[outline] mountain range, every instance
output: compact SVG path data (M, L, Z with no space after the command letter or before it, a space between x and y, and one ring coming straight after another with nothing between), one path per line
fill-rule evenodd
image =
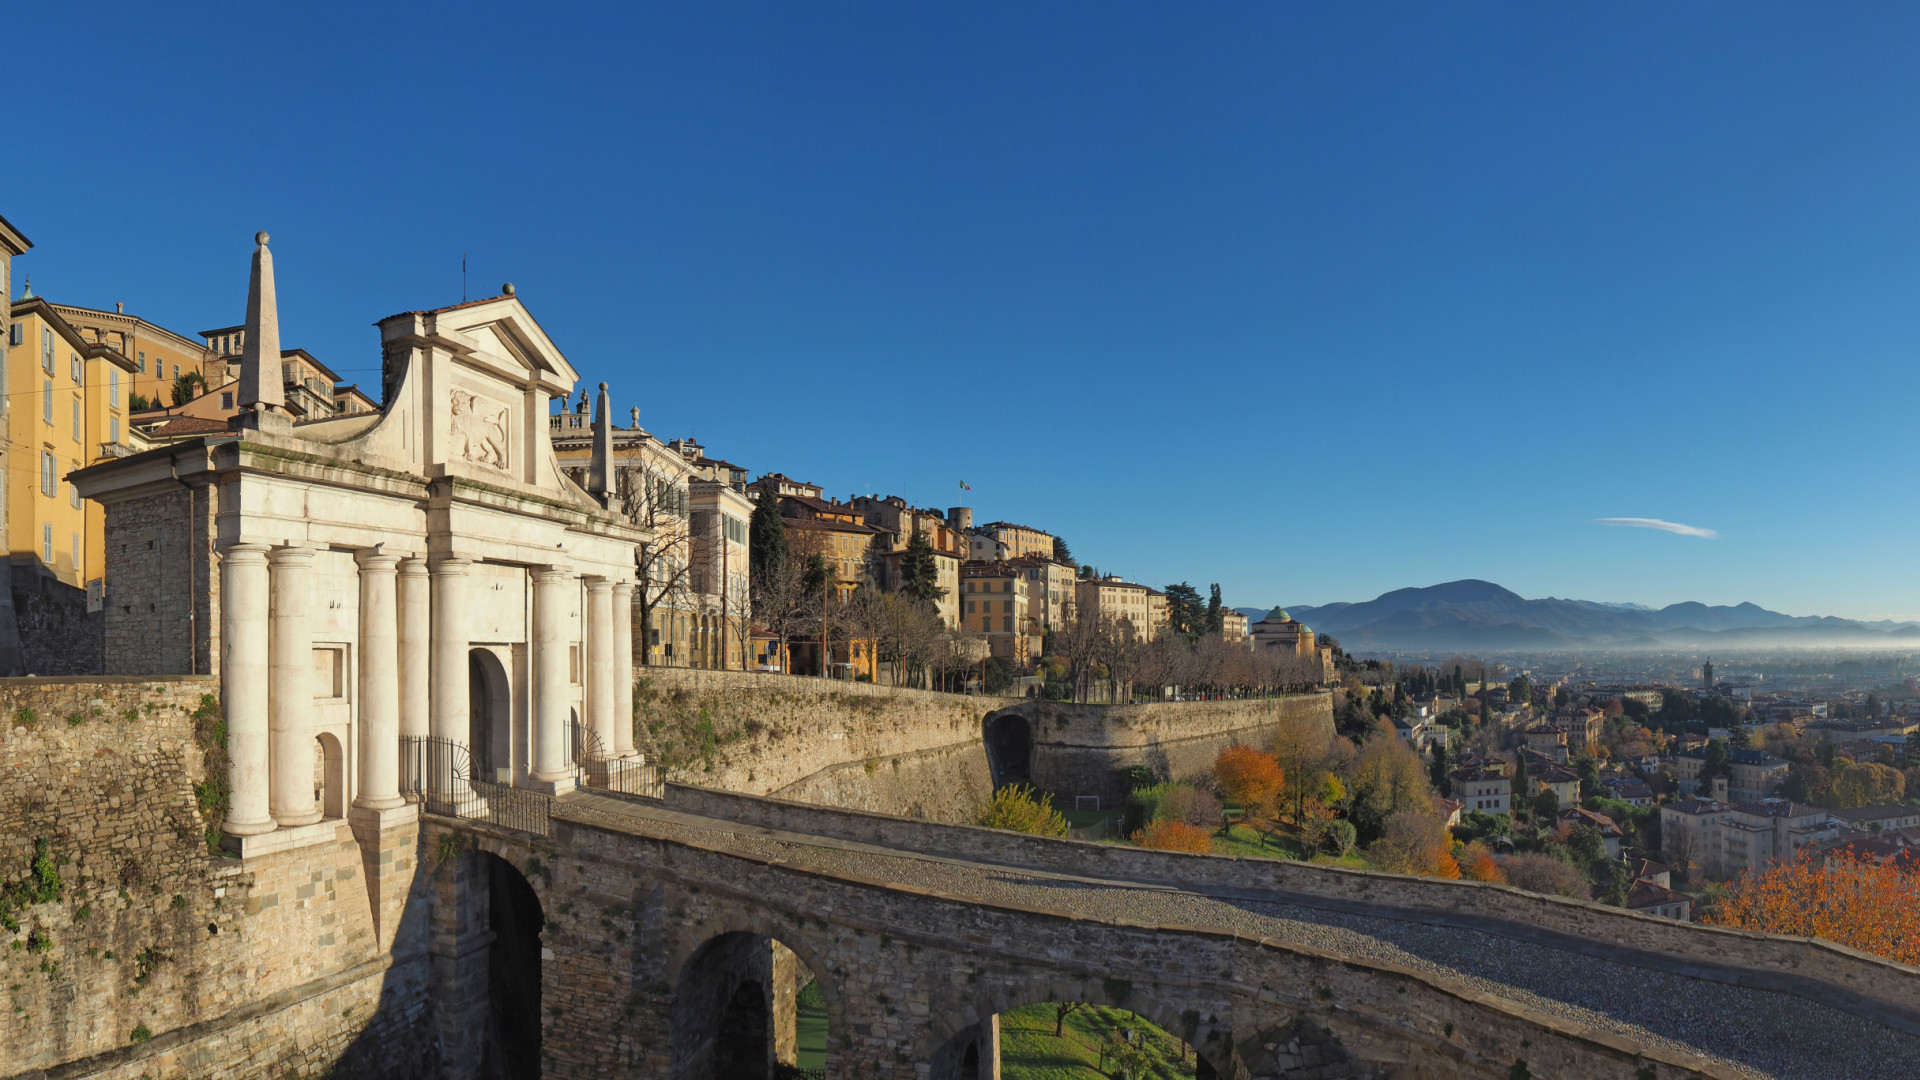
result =
M1366 602L1287 606L1287 612L1316 631L1335 635L1349 651L1461 649L1546 650L1587 647L1636 650L1707 646L1780 647L1920 647L1920 623L1866 622L1827 616L1791 616L1748 603L1721 607L1686 601L1656 609L1642 605L1553 598L1528 599L1492 582L1468 579L1428 587L1398 589ZM1256 622L1267 613L1264 609L1240 608Z

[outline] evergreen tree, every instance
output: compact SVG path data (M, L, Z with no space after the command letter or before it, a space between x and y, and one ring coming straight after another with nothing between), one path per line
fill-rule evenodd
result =
M1206 632L1210 634L1219 634L1223 632L1224 621L1223 617L1224 613L1220 586L1217 582L1210 585L1210 594L1205 616L1206 626Z
M1186 582L1166 587L1166 609L1169 628L1185 637L1191 642L1204 632L1206 624L1206 608L1195 589Z
M749 560L750 586L755 596L766 595L771 585L785 573L790 557L790 551L775 482L763 477L759 483L759 497L750 519L750 549Z
M1430 765L1430 776L1434 789L1443 797L1449 797L1451 793L1451 783L1449 773L1449 755L1447 747L1442 744L1436 744L1433 749L1432 759Z
M1517 753L1510 791L1510 800L1516 811L1521 811L1524 807L1523 799L1527 796L1530 785L1524 753Z
M900 591L913 598L933 604L946 595L947 590L938 584L938 571L932 546L923 530L916 528L905 553L902 566L902 586Z
M1077 566L1066 541L1059 537L1053 537L1053 560L1071 566Z

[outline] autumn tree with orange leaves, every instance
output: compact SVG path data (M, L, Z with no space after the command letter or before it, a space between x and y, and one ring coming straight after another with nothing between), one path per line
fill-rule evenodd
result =
M1155 850L1206 853L1213 849L1208 831L1184 822L1169 820L1160 820L1134 832L1130 838L1131 842L1141 847Z
M1250 814L1270 814L1285 783L1281 768L1273 755L1248 746L1228 746L1218 754L1214 767L1215 778L1224 797Z
M1758 875L1734 882L1716 910L1702 913L1702 922L1760 932L1816 937L1908 964L1920 965L1920 874L1910 859L1882 862L1848 853L1773 864Z
M1462 876L1469 880L1503 884L1507 881L1506 875L1493 853L1485 844L1477 840L1465 846L1456 859Z

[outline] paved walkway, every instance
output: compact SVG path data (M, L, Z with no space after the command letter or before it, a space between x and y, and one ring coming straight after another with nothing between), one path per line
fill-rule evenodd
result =
M1491 994L1651 1045L1713 1058L1755 1077L1803 1080L1912 1080L1920 1075L1920 1039L1794 995L1706 981L1475 930L1307 904L1261 900L984 864L738 824L595 794L579 793L561 799L554 816L641 834L680 839L879 883L898 883L995 904L1015 904L1092 918L1213 927L1298 943L1352 957L1404 965L1453 981L1465 992Z

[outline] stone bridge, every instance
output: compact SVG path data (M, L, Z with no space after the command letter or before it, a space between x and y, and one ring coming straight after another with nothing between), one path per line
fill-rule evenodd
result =
M430 895L434 1019L448 1076L766 1078L793 1038L793 992L811 972L828 1003L827 1076L975 1080L997 1072L996 1013L1040 1001L1106 1002L1141 1014L1194 1046L1202 1077L1505 1077L1522 1060L1533 1077L1912 1077L1918 1070L1920 973L1825 946L1667 922L1498 888L1033 838L674 786L663 803L583 790L553 800L547 837L449 818L423 817L419 895ZM1451 909L1417 890L1453 894Z

